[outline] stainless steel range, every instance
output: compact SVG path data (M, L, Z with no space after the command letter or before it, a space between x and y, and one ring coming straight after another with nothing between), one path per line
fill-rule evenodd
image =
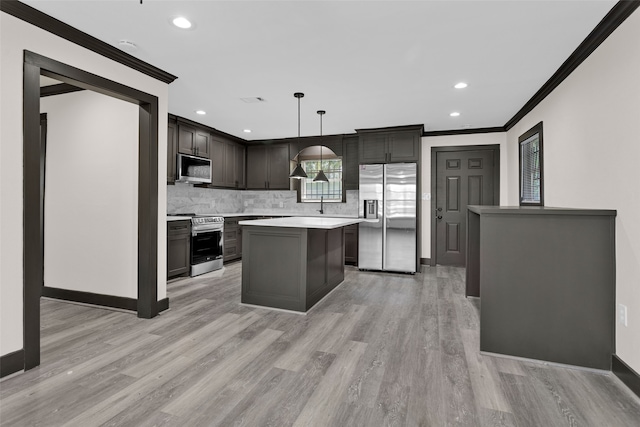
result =
M183 216L191 216L191 271L190 276L193 277L222 268L223 264L224 247L223 243L224 225L224 218L220 216L188 214L180 213L172 214L172 215Z

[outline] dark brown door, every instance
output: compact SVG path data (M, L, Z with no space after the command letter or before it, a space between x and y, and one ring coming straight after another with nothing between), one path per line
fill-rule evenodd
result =
M466 258L466 222L468 205L492 205L497 204L495 193L495 171L494 158L495 154L493 150L476 150L472 151L441 151L436 153L436 211L432 213L436 219L436 264L464 266Z

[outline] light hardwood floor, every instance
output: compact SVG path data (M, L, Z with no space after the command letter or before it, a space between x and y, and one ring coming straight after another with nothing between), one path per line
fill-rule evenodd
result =
M42 366L0 382L0 423L4 426L363 426L640 426L640 401L612 375L488 356L479 354L478 301L464 298L464 269L442 267L428 268L416 276L362 272L348 267L344 283L306 316L239 305L241 264L236 263L206 277L171 281L168 286L171 310L152 320L137 319L134 315L48 300L42 300Z

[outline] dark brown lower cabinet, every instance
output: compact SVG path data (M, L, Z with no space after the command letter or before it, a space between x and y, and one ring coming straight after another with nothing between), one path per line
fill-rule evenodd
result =
M597 210L539 207L468 206L467 241L466 296L480 297L480 351L604 370L610 370L612 357L615 351L615 210Z
M327 229L316 229L245 225L243 233L243 243L245 255L242 261L242 287L241 302L251 304L303 312L307 311L344 280L344 239L343 228Z
M190 266L190 220L182 220L178 221L171 221L167 222L167 279L183 275L186 276L189 274Z
M357 265L358 261L358 223L350 226L345 227L345 264Z
M235 218L231 219L225 218L224 231L224 256L223 258L224 262L233 261L242 258L242 227L238 225L238 221L246 219L247 218Z
M247 216L249 217L239 217L225 218L224 233L224 263L234 261L242 258L242 227L238 223L239 221L255 219L263 219L270 218L265 216L255 217ZM345 231L345 256L344 263L350 265L357 265L358 261L358 225L355 224L350 226L344 227Z

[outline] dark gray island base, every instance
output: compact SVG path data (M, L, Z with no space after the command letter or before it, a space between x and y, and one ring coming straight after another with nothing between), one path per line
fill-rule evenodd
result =
M293 217L239 222L243 227L242 288L241 299L242 303L303 312L307 311L344 280L344 226L359 223L359 219L339 218L327 218Z
M468 229L466 295L481 298L480 320L480 351L541 360L605 370L610 370L614 344L615 296L615 211L537 207L512 207L468 206Z

